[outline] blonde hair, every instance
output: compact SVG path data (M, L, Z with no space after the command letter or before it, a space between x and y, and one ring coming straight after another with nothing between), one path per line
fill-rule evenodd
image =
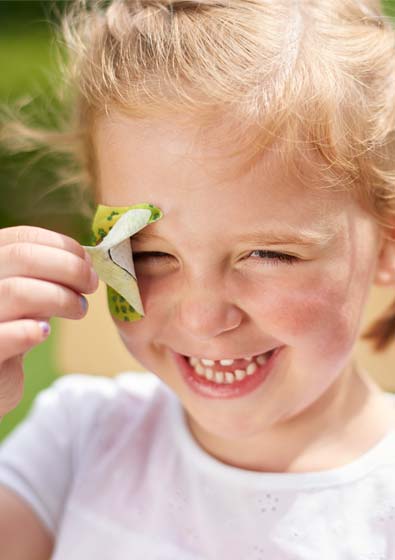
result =
M275 146L285 165L298 174L301 160L308 158L321 180L318 188L350 191L387 232L394 222L395 214L395 33L390 19L384 16L377 0L112 0L73 0L59 23L59 43L66 46L66 56L61 58L62 78L58 92L59 98L68 111L57 130L36 129L16 116L3 124L0 140L12 150L28 150L40 147L50 152L67 153L78 165L78 174L59 167L63 183L78 181L94 191L96 182L92 134L96 118L114 109L134 118L144 118L170 113L195 117L202 127L216 126L220 115L232 117L225 141L238 148L229 155L244 154L248 166L265 150ZM374 342L376 350L384 349L395 336L395 305L363 336Z

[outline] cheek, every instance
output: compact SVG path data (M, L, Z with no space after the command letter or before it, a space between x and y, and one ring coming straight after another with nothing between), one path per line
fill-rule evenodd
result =
M124 345L133 356L140 360L141 355L143 354L148 342L150 341L150 337L149 330L145 319L141 319L133 322L125 322L113 316L112 315L112 320Z
M297 280L276 281L272 283L266 293L266 297L262 297L262 290L258 290L251 294L251 306L255 309L253 317L260 326L263 332L267 332L290 345L319 353L337 353L351 350L358 332L362 297L358 292L358 288L352 288L348 281L332 278L326 274L319 274L313 276L309 279L302 275L303 281Z
M138 275L138 283L141 299L145 313L144 323L146 323L148 329L153 333L161 333L164 328L174 319L174 310L179 303L179 299L184 279L180 274L172 273L149 277L149 275Z

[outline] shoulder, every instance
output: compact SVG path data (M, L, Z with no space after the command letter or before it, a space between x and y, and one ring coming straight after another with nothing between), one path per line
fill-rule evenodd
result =
M162 383L154 374L146 372L123 372L113 377L99 376L75 373L65 375L57 379L50 387L39 394L38 399L42 405L62 401L67 408L72 409L77 407L80 412L82 404L84 410L95 408L105 409L112 408L114 404L118 406L123 402L143 406L149 402L160 391Z
M55 380L49 388L51 392L58 393L73 398L97 398L101 400L111 400L115 397L123 395L135 396L137 398L149 398L158 388L161 382L154 374L146 372L123 372L113 377L100 375L94 375L79 373L72 373L64 375Z
M143 372L124 372L112 377L98 376L74 373L65 375L59 378L47 389L39 394L35 406L38 416L56 425L58 429L61 425L68 434L77 457L85 454L88 448L94 448L104 440L117 441L124 435L132 436L138 427L145 423L149 417L155 423L150 412L154 411L155 420L161 424L162 414L168 401L169 391L158 377L151 373Z
M145 372L123 372L113 377L99 376L75 373L65 375L60 377L46 389L39 393L35 400L30 418L61 423L68 427L69 431L82 437L91 431L97 423L105 424L109 417L128 418L128 422L133 424L133 418L136 419L152 407L153 401L166 400L167 392L164 385L158 377L151 373Z

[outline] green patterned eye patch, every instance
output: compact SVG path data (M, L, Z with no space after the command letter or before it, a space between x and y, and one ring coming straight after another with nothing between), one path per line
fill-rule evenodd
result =
M139 320L144 316L144 312L141 300L134 268L132 250L129 238L148 225L162 218L163 214L159 208L147 203L143 203L131 206L118 207L98 205L92 225L93 242L96 246L83 246L91 256L93 267L101 280L107 284L108 305L111 313L116 318L126 322Z

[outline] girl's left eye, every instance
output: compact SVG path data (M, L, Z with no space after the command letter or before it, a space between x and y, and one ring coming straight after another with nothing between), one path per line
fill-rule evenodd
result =
M254 254L258 255L256 258L259 260L263 260L265 259L270 261L274 264L275 263L285 262L289 264L295 264L298 259L297 257L283 253L273 252L275 251L261 250L253 250L248 256L254 258Z

